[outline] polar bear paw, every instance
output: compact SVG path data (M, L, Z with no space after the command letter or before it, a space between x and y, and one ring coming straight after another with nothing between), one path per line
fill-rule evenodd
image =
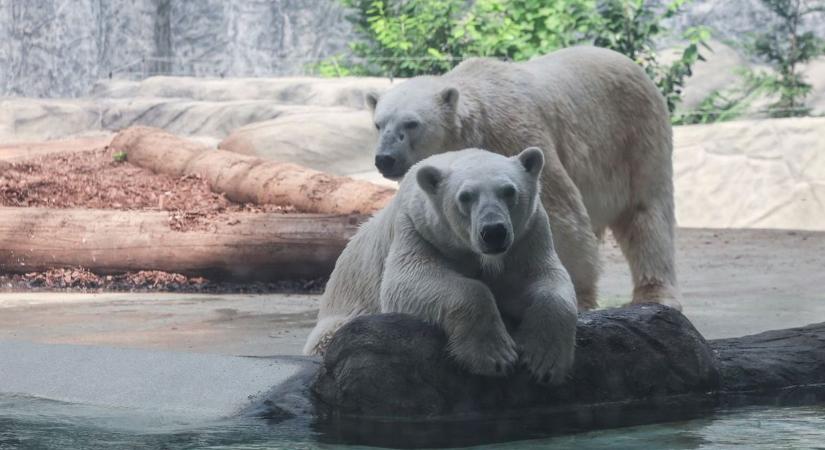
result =
M638 304L653 303L660 304L682 311L682 306L680 300L680 295L677 289L665 283L648 282L635 287L633 293L633 298L631 304Z
M537 332L527 329L519 329L515 336L520 354L520 364L526 367L529 372L538 382L546 384L557 385L565 381L573 366L575 349L575 340L571 339L548 332Z
M487 376L505 376L511 373L518 358L516 344L506 331L503 330L499 333L491 332L457 340L450 344L450 352L457 362L475 374Z

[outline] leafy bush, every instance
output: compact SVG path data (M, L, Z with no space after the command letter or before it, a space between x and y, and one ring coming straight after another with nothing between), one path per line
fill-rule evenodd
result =
M408 77L423 74L443 73L455 65L454 57L463 54L454 35L459 17L465 5L464 0L341 0L346 7L352 8L353 12L348 18L353 24L360 40L349 45L357 62L344 63L341 57L323 62L319 68L320 73L331 72L330 67L336 64L347 68L348 74Z
M558 0L551 2L544 0L478 0L456 29L454 36L463 38L463 56L485 56L520 61L561 48L577 44L587 40L588 35L597 25L598 18L595 13L596 0Z
M341 58L327 60L316 68L323 75L380 75L408 77L424 74L438 74L449 70L460 60L473 56L485 56L520 61L570 45L588 43L613 49L628 56L642 66L660 89L672 112L680 99L682 87L696 61L702 59L699 50L709 36L708 30L691 28L685 37L688 42L674 63L664 66L656 57L654 40L664 32L660 22L676 15L687 0L673 0L659 13L652 0L476 0L469 5L466 0L340 0L354 12L349 18L360 39L350 46L355 59L346 61Z
M654 40L664 31L661 25L662 21L674 17L687 0L675 0L668 4L662 13L656 12L651 2L644 0L607 0L600 4L598 10L600 19L593 43L597 46L608 48L624 54L642 66L650 78L656 83L666 100L671 114L680 100L685 79L692 74L692 67L699 60L704 60L699 51L700 46L707 47L706 42L710 37L709 30L702 28L692 28L687 31L684 37L688 42L676 60L669 65L662 65L658 59Z

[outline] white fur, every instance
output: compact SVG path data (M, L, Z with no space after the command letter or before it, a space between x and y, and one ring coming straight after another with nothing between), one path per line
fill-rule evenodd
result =
M476 146L509 156L528 146L537 146L545 150L542 201L550 217L557 252L573 280L581 309L596 307L599 264L597 237L610 227L628 260L634 283L633 302L658 302L680 307L674 260L674 219L672 168L672 138L668 112L661 94L638 65L617 52L590 47L574 47L521 63L506 63L490 59L470 59L441 77L415 77L381 95L373 104L375 121L380 127L377 154L393 155L399 163L397 177L418 161L437 153ZM412 120L419 124L413 129L404 128Z
M447 332L449 350L456 360L475 373L502 376L517 361L519 349L526 365L536 377L554 383L561 382L572 367L575 343L576 313L575 294L571 280L555 253L548 218L538 199L540 166L533 172L526 171L519 157L508 158L481 150L470 149L433 156L414 166L400 185L398 193L389 205L361 227L340 257L322 298L318 321L304 348L306 354L322 354L330 336L341 326L356 316L384 312L410 313L440 326ZM491 216L506 221L511 230L512 242L507 250L496 256L484 255L476 230ZM431 192L424 189L418 177L419 170L441 176ZM511 197L496 196L498 187L514 185L517 193ZM476 201L461 205L457 196L462 191L474 192ZM506 329L502 315L518 323L512 335ZM524 151L543 161L540 149L529 149Z

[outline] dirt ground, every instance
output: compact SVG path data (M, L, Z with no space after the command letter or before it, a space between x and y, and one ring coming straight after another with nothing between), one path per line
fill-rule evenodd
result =
M115 346L241 355L298 354L315 321L319 295L216 295L149 293L120 294L42 293L22 293L0 293L0 340L24 340L36 342ZM736 230L679 229L677 245L677 259L685 314L707 338L719 338L746 335L770 329L794 327L825 320L825 233L770 230ZM618 306L629 301L631 288L627 266L614 242L608 239L603 246L604 271L600 285L602 307Z

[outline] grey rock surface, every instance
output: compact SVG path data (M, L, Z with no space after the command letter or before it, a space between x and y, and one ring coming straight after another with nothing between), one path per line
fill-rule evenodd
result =
M47 99L12 97L0 97L0 141L44 140L97 131L114 131L134 125L155 126L176 134L220 140L239 127L297 113L309 118L306 122L291 122L295 128L288 132L296 139L312 138L312 133L331 120L312 121L313 113L324 119L345 112L342 122L334 128L342 132L344 123L354 126L352 132L361 137L355 141L344 139L338 146L349 150L363 141L365 126L371 130L372 122L368 114L357 114L354 110L365 110L364 95L367 91L381 92L391 86L391 80L379 78L351 78L329 79L308 77L223 79L182 77L153 77L142 81L110 81L97 83L91 97L72 99ZM304 124L313 129L303 132Z
M224 137L237 128L250 124L293 114L323 113L328 110L321 107L290 104L282 104L263 100L204 101L182 99L141 97L128 99L70 99L62 100L9 98L0 100L0 136L11 136L10 140L47 140L96 131L115 131L132 126L140 125L157 127L178 135L208 137L216 140Z
M768 26L776 22L778 18L768 10L761 0L695 0L685 3L682 9L682 13L667 21L666 25L671 29L672 37L677 37L685 30L690 27L703 26L710 28L715 38L725 41L735 41L742 42L750 38L753 34L766 30ZM807 22L802 30L811 31L825 38L825 29L816 25L825 20L825 13L818 13L809 17ZM673 2L666 0L657 0L661 4L668 4Z
M342 175L350 175L371 170L373 165L375 143L377 142L377 134L372 123L371 114L367 111L343 108L327 108L322 111L309 110L281 116L271 120L251 124L235 130L219 144L219 148L226 150L271 160L292 162L314 169Z
M142 79L155 74L173 74L199 76L261 76L305 73L308 66L325 57L345 50L351 32L342 7L334 1L280 0L213 0L191 1L163 0L114 0L102 2L97 0L0 0L0 95L47 97L71 97L88 94L96 79L113 77Z
M364 94L369 91L382 92L401 80L391 80L387 78L365 77L322 78L314 77L244 78L233 78L229 79L162 76L155 76L140 81L118 80L104 80L96 83L92 92L92 97L125 99L141 97L186 99L200 101L216 101L261 100L283 104L294 104L318 106L343 106L358 109L365 109Z

